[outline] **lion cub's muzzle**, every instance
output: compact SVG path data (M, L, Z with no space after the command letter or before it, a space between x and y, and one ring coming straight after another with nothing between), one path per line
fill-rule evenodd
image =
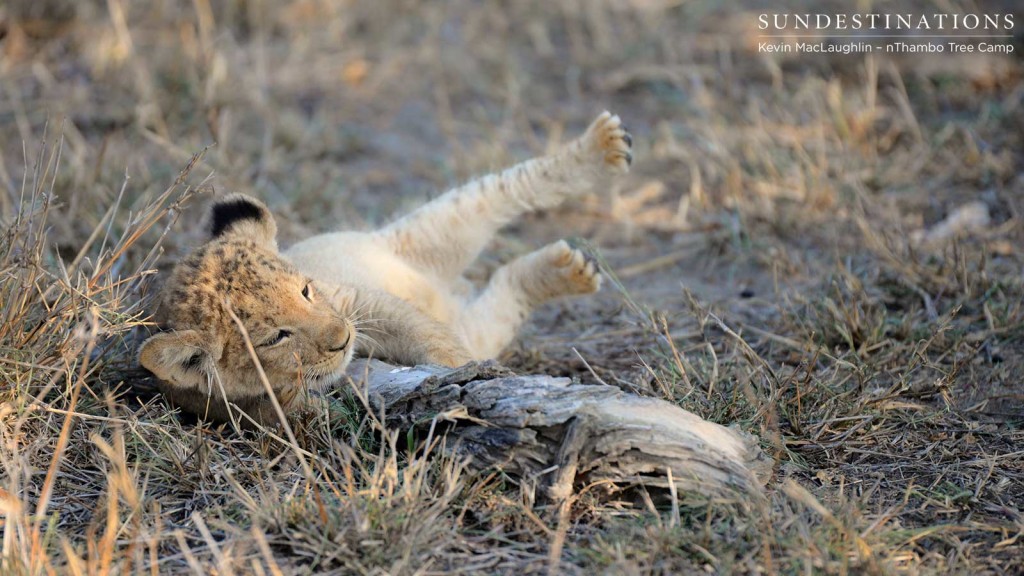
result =
M332 347L328 348L328 351L332 353L344 351L352 341L353 330L346 326L343 330L341 338L336 339L337 344Z

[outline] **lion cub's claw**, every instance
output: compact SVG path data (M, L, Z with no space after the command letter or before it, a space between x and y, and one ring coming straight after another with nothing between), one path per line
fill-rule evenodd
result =
M555 281L555 290L558 295L577 295L594 293L600 289L602 279L597 261L586 251L565 240L561 240L551 245L546 249L551 279Z
M588 145L599 153L605 168L614 173L627 173L633 160L632 151L632 137L626 130L618 116L605 111L596 118L586 132L584 138Z

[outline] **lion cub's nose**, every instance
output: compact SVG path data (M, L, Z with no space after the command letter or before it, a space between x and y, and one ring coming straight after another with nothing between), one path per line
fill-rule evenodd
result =
M330 352L339 352L345 349L349 345L352 335L351 331L345 328L341 328L338 333L335 340L336 344L329 349Z

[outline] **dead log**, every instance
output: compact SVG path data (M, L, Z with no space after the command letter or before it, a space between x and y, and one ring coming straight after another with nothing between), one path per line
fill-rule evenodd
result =
M387 424L402 429L425 426L440 419L455 423L448 431L447 450L470 457L473 465L498 468L523 480L534 483L549 497L558 501L568 497L577 486L595 483L618 487L641 485L745 502L763 501L763 487L771 473L771 463L752 436L705 420L666 401L629 394L614 386L574 384L570 379L539 375L517 375L493 362L475 363L456 369L432 366L398 367L375 360L359 360L348 371L374 413L382 414Z

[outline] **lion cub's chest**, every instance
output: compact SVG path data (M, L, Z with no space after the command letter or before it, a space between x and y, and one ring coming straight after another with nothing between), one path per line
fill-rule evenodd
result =
M293 262L301 271L317 281L332 285L361 287L384 291L399 297L440 322L449 323L455 318L458 304L450 293L439 282L411 266L386 249L380 246L372 235L353 232L341 232L316 236L299 243L284 251L284 256Z

